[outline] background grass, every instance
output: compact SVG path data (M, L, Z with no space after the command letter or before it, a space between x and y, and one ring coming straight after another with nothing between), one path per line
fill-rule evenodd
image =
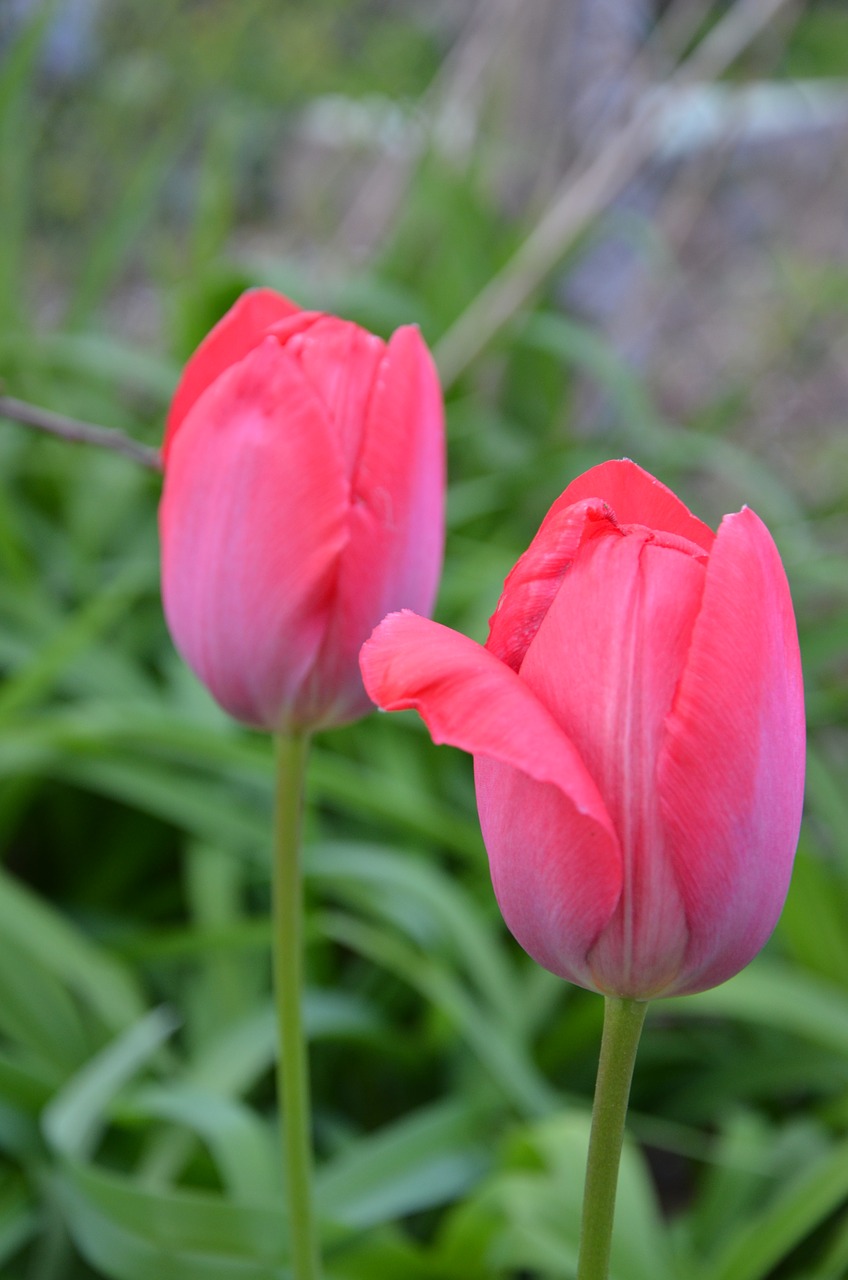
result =
M286 1275L274 1125L268 947L270 743L229 723L176 658L159 607L156 523L159 479L121 458L35 436L8 422L0 430L0 851L0 1271L11 1280L278 1279ZM704 221L682 242L656 210L606 209L560 255L542 287L448 387L451 486L448 556L438 618L482 640L504 576L569 478L601 458L627 454L655 472L713 523L746 500L768 521L786 558L801 629L810 726L808 805L792 891L774 940L748 971L716 991L652 1009L637 1068L613 1263L616 1280L838 1280L848 1274L848 858L846 639L848 635L848 389L831 375L842 352L848 276L839 244L800 245L792 233L812 195L803 189L775 236L744 251L766 283L749 307L700 309L722 244L703 268ZM33 4L28 21L0 24L0 368L7 392L156 442L181 362L244 285L264 282L384 332L413 319L444 354L453 322L525 241L543 202L538 192L517 200L499 182L506 125L490 101L463 161L418 138L440 76L461 36L449 11L339 1L145 4L111 0L74 63L82 7ZM378 717L321 738L313 757L307 862L310 1024L323 1215L331 1280L572 1277L587 1123L600 1029L600 1000L535 968L505 933L490 890L467 756L433 746L415 717ZM651 272L647 298L689 300L672 333L640 353L601 311L577 307L574 280L601 289L593 254L621 234ZM846 69L848 31L840 4L803 5L735 75L834 76ZM382 233L364 252L338 231L376 190ZM728 227L724 170L700 195L699 218ZM395 155L407 187L397 202L386 184ZM793 414L784 410L798 387L814 388ZM705 392L698 371L712 358L718 371Z

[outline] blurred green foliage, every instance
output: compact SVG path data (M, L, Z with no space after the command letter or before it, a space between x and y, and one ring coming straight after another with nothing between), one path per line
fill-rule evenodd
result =
M268 850L272 775L269 742L229 723L174 655L159 608L156 521L158 479L123 459L33 436L7 422L0 433L0 849L0 1270L10 1280L206 1280L282 1280L288 1273L273 1111L274 1025L269 991ZM627 453L662 476L710 520L748 500L770 524L785 556L801 626L811 730L808 811L787 911L765 955L723 989L657 1005L649 1017L634 1086L631 1147L622 1174L614 1280L838 1280L848 1274L848 702L847 454L842 421L808 455L809 472L789 481L765 451L746 445L744 404L721 391L694 427L666 420L645 385L598 335L559 310L550 291L450 391L450 531L439 618L482 640L504 576L567 479L603 457ZM322 92L416 101L445 57L438 29L391 7L341 2L141 5L119 0L107 6L95 74L51 83L40 58L47 12L3 51L0 72L0 370L10 393L156 441L181 361L243 286L263 280L385 332L413 318L433 342L499 268L522 236L476 178L429 154L415 169L401 216L365 268L341 275L275 234L274 158L290 138L296 111ZM573 1276L588 1112L600 1029L600 1001L535 968L505 933L490 890L467 757L433 745L413 716L376 717L318 742L310 776L308 994L322 1209L329 1280L558 1280ZM828 69L845 32L839 8L816 5L799 26L786 60L805 75ZM794 297L806 327L845 299L848 277L795 274L786 289L789 333ZM610 406L603 434L574 436L571 409L588 380ZM242 231L264 226L261 251Z
M805 15L786 51L785 68L789 75L800 78L844 77L848 53L848 15L843 6L833 0L819 0Z

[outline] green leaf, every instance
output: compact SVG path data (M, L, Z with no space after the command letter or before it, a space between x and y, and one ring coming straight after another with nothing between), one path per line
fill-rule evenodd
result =
M425 1280L457 1280L457 1275L468 1276L468 1271L458 1272L452 1268L446 1269L442 1259L432 1251L426 1252L396 1230L385 1228L378 1232L370 1231L365 1237L352 1243L346 1243L343 1253L328 1251L328 1280Z
M409 933L408 911L412 904L422 913L425 935L417 940L429 948L440 933L499 1019L515 1034L522 1024L523 1008L520 990L514 969L509 965L499 936L487 927L471 899L460 885L437 867L401 849L387 849L371 845L341 842L325 843L306 852L306 876L320 881L336 896L348 886L358 887L357 902L389 919L394 919Z
M809 747L807 755L806 786L811 809L820 815L837 850L843 867L848 863L848 801L842 779L830 768L824 755L813 747Z
M518 1271L540 1272L554 1280L570 1280L575 1275L590 1120L588 1114L562 1113L515 1134L507 1149L504 1168L492 1175L466 1204L458 1208L449 1219L441 1242L444 1256L453 1260L457 1275L468 1257L486 1265L470 1272L474 1279ZM611 1262L611 1280L672 1280L676 1271L656 1205L650 1174L637 1150L625 1142L620 1169Z
M282 1213L239 1206L217 1195L182 1191L154 1192L138 1188L131 1180L75 1161L66 1161L58 1180L58 1188L70 1232L84 1257L113 1280L290 1280L290 1272L283 1264L286 1258L286 1236Z
M22 670L8 679L0 694L0 725L8 722L11 716L36 701L50 688L57 676L78 654L91 647L94 639L121 617L142 586L146 585L146 569L140 574L136 566L129 566L107 587L70 618L61 629Z
M30 192L35 135L36 113L34 86L37 61L46 28L52 16L54 4L44 4L24 26L10 48L4 48L3 61L0 71L0 190L2 194L2 235L0 239L0 327L23 328L23 283L26 258L24 250L31 208Z
M764 1178L768 1176L774 1157L772 1129L764 1118L746 1110L726 1117L699 1180L699 1194L688 1215L687 1234L696 1256L712 1252L729 1236L740 1221L748 1221L762 1197Z
M7 364L13 361L25 366L35 380L49 386L52 379L58 375L100 384L114 397L116 387L128 387L147 395L165 408L174 390L181 370L175 362L130 345L104 333L64 332L21 333L17 328L0 332L0 362Z
M316 748L311 752L309 774L309 793L317 800L328 800L364 815L389 820L402 828L424 837L427 841L458 853L466 860L479 861L482 846L478 825L457 815L455 810L443 804L429 791L412 785L404 778L392 777L390 787L383 772L346 759L325 749Z
M56 1072L33 1061L31 1057L21 1053L20 1060L12 1056L11 1051L0 1053L0 1096L20 1109L38 1113L54 1091L58 1080Z
M163 820L171 822L203 841L219 841L241 854L259 859L267 846L269 839L269 817L257 812L256 805L213 785L212 780L178 772L165 762L141 758L120 758L109 752L109 742L102 742L102 755L58 758L52 770L64 779L93 792L113 798Z
M118 1031L141 1016L144 1007L138 987L127 970L106 952L96 946L56 911L4 871L0 869L0 935L19 950L20 954L42 965L97 1013L112 1031Z
M148 1086L135 1091L121 1109L121 1119L140 1122L151 1118L168 1121L195 1133L206 1143L233 1201L257 1205L282 1203L282 1187L277 1148L277 1134L245 1105L216 1093L178 1084L164 1086Z
M721 1251L704 1265L703 1280L765 1280L781 1260L848 1198L848 1142L843 1142L802 1172L787 1185L782 1185L764 1210L744 1223Z
M35 1235L39 1227L39 1213L22 1179L14 1175L8 1175L0 1179L0 1266L5 1266Z
M476 1182L491 1160L487 1144L495 1108L491 1099L468 1099L456 1098L427 1107L370 1136L357 1138L348 1149L319 1171L317 1190L322 1214L348 1226L369 1227L451 1201Z
M0 934L0 1026L9 1038L31 1054L44 1072L55 1071L61 1076L74 1071L91 1050L91 1043L78 1008L63 983L32 954L23 965L19 949Z
M813 970L828 980L843 986L848 985L848 932L845 928L845 921L848 916L848 895L841 872L829 864L803 838L796 855L792 878L792 888L784 907L779 926L779 937L803 969Z
M239 1095L251 1088L261 1076L274 1065L277 1049L276 1009L269 999L237 1021L221 1029L219 1036L205 1044L202 1052L186 1071L184 1079L194 1087L209 1090L224 1096ZM309 1041L372 1034L383 1026L375 1009L358 995L307 987L304 996L304 1021Z
M123 1033L87 1062L58 1093L44 1112L43 1125L45 1137L54 1150L67 1158L88 1154L96 1144L105 1121L106 1112L116 1092L144 1066L176 1029L177 1021L173 1013L161 1007L150 1012Z
M685 1018L732 1017L773 1027L848 1055L848 994L840 987L775 960L759 958L753 964L729 981L716 988L693 996L675 997L662 1002L664 1009Z
M505 1028L487 1012L446 966L420 954L401 940L349 916L326 913L320 917L320 926L327 936L350 947L400 977L442 1011L466 1041L506 1096L525 1113L533 1115L545 1114L558 1105L559 1100L517 1040L509 1036Z

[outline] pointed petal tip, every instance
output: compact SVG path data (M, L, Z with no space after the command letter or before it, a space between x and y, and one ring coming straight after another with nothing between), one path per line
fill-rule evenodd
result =
M630 458L624 458L600 463L577 477L567 488L557 503L576 502L589 496L607 501L621 524L640 524L680 535L709 551L715 539L713 530L694 515L669 487Z
M417 324L407 324L399 327L391 335L386 344L385 360L391 359L395 361L407 359L416 361L425 367L438 378L435 363L430 350Z
M246 355L270 326L300 312L301 308L283 295L265 286L258 286L245 290L207 334L186 362L168 412L162 449L163 463L167 458L174 436L191 408L206 388L228 367Z

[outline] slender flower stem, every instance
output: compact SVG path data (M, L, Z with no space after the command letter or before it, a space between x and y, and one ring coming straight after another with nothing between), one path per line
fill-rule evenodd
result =
M302 1022L303 920L303 892L301 866L302 813L308 744L308 735L278 736L274 833L273 904L273 968L279 1031L279 1044L277 1078L288 1209L293 1280L320 1280L321 1269L312 1193L311 1117L307 1049Z
M585 1185L577 1280L608 1280L613 1221L621 1150L634 1063L648 1002L606 996L604 1025L592 1120Z

